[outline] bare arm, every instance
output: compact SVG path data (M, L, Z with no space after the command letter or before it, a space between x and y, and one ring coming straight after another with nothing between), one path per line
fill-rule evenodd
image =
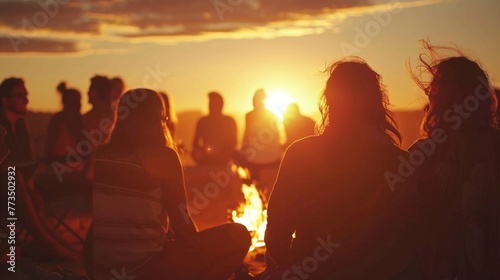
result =
M268 223L265 236L265 240L268 252L279 267L288 267L291 263L291 248L292 236L295 230L297 217L297 203L299 194L298 190L301 186L296 186L297 182L296 178L300 172L298 172L299 163L295 155L294 151L289 149L285 155L281 164L278 176L271 195L268 210Z
M165 155L166 159L166 163L167 167L163 185L164 197L164 204L173 227L176 236L183 237L197 232L196 226L191 218L187 204L183 170L178 156L176 152L170 149L169 148Z

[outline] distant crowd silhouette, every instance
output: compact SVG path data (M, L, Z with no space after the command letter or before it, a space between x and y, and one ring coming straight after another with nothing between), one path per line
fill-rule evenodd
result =
M191 152L178 136L171 95L144 88L125 90L125 83L120 77L93 76L88 90L89 112L81 114L81 92L62 82L57 86L64 108L52 116L48 125L43 162L53 167L52 182L59 188L48 190L36 186L35 167L30 135L25 117L28 111L28 91L22 78L6 78L0 85L0 152L3 182L7 182L9 166L16 166L18 188L27 193L35 210L20 211L31 225L27 226L39 248L44 248L60 258L69 257L29 217L35 211L43 211L43 199L73 191L85 193L92 207L92 223L84 243L83 260L90 279L108 280L114 277L113 271L125 271L136 279L226 279L232 275L245 279L432 279L477 279L481 280L500 279L500 140L498 100L500 91L493 88L490 79L479 63L453 48L437 47L423 40L424 51L419 58L418 72L410 71L410 75L428 97L421 126L422 137L407 150L402 149L396 116L389 110L389 97L380 75L360 57L342 58L332 63L325 72L328 77L320 99L321 120L317 122L301 114L298 104L290 104L284 114L283 125L286 136L280 134L278 117L265 107L266 91L258 88L253 97L253 110L246 114L242 145L238 150L236 121L223 113L224 101L222 94L214 91L208 93L208 114L197 121ZM265 237L267 270L261 275L241 275L241 266L251 244L249 232L241 224L229 223L198 232L187 204L181 153L190 155L198 166L225 166L232 161L248 169L255 181L266 168L280 168L267 207L268 220ZM2 230L6 230L7 211L1 210ZM7 205L7 187L1 193L1 205ZM68 161L68 156L76 157L77 161Z

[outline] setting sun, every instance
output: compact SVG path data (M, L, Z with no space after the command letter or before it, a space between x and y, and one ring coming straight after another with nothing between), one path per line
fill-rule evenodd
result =
M266 106L266 108L274 113L278 118L281 122L283 120L284 114L287 107L290 103L294 102L294 99L291 97L286 93L282 91L278 91L268 90L268 97L267 97L265 102Z

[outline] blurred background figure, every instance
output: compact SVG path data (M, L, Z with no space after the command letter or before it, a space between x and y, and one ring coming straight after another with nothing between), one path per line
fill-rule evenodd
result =
M19 170L22 174L27 182L32 175L32 169L21 167L22 163L27 163L33 161L30 133L26 122L24 118L28 111L27 107L28 103L28 93L23 79L11 77L4 80L0 85L0 99L1 103L0 110L0 125L2 129L0 136L1 147L0 162L2 162L2 167L12 165L19 166Z
M289 146L295 141L308 136L314 135L315 123L312 119L308 117L301 114L300 109L297 103L292 103L287 106L285 111L283 123L284 125L286 136L286 142L285 147Z
M94 76L91 80L91 84L88 91L89 104L92 104L92 109L83 115L83 121L86 132L93 137L94 145L100 145L104 143L108 137L114 117L114 113L111 107L111 95L112 85L110 80L104 76Z
M116 111L119 101L119 99L123 93L125 88L125 84L122 78L118 77L115 77L110 80L111 84L111 92L110 96L111 102L111 107L113 111Z
M244 133L242 147L237 156L237 160L242 165L249 169L253 178L258 180L259 178L261 169L269 167L273 168L278 167L282 154L282 148L280 142L280 135L278 125L278 117L265 107L266 93L262 88L255 92L253 99L253 110L246 114L245 119L245 131Z
M169 146L177 151L181 155L185 153L185 148L183 143L181 139L177 136L176 131L177 120L174 108L173 107L173 103L170 99L169 95L164 92L159 92L161 98L164 104L165 110L165 122L167 129L167 139Z
M231 158L236 148L237 140L237 132L236 123L233 118L222 113L224 103L223 98L218 92L211 92L208 94L209 102L209 112L208 116L203 117L198 121L193 142L193 148L192 157L198 165L225 165Z
M85 138L82 133L84 128L83 123L83 119L80 111L81 107L81 95L79 91L75 89L69 89L66 87L66 83L62 82L57 87L58 92L61 94L62 103L63 107L62 111L55 113L50 120L47 131L47 135L45 149L45 155L50 158L55 157L64 157L68 154L69 150L77 151L77 146L78 142Z
M417 73L411 73L417 85L423 89L429 100L429 106L422 122L422 131L425 137L410 147L410 155L427 155L415 172L418 176L418 209L422 216L416 232L421 240L421 266L423 270L423 279L498 279L500 275L500 136L497 117L497 98L486 73L477 62L466 57L458 49L439 46L432 46L428 41L423 41L425 52L420 55ZM422 77L430 77L430 82L424 81Z
M84 129L83 119L80 111L81 107L81 94L77 89L67 88L66 83L63 82L58 85L57 89L61 96L63 108L62 111L55 113L51 118L47 129L45 147L45 155L50 165L51 181L42 183L38 180L37 189L46 199L53 199L79 191L81 187L86 186L86 190L90 190L89 181L90 158L85 156L89 156L92 152L92 146L87 146L83 145L83 141L87 141L83 133Z

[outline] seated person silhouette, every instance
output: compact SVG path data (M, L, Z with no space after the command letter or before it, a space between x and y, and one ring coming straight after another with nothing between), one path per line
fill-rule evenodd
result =
M397 169L399 157L406 157L407 153L399 148L401 141L394 116L388 109L388 98L381 81L381 77L365 62L359 58L350 58L333 63L328 69L329 77L321 99L322 120L319 134L296 141L288 148L281 164L279 173L270 197L268 208L268 221L265 239L268 255L268 275L273 279L412 279L406 272L412 263L413 248L410 237L404 232L412 222L411 191L415 189L409 186L392 192L385 176L386 170Z
M423 272L423 279L476 279L480 280L493 279L500 279L500 135L498 128L497 109L497 99L487 74L478 63L464 56L458 49L441 46L433 46L427 41L423 41L425 52L421 55L418 73L412 74L414 79L428 97L429 107L422 121L422 131L425 136L410 147L410 155L417 157L426 154L425 160L417 165L418 183L418 204L414 205L421 211L421 221L417 226L421 244L421 265ZM424 81L420 78L430 76L430 83Z
M6 221L9 214L7 210L8 201L15 204L16 229L21 230L26 230L25 237L16 236L16 248L23 248L23 256L61 258L76 258L78 253L70 250L59 240L53 234L53 229L48 229L41 217L43 212L43 201L33 186L33 175L36 165L32 154L30 134L24 118L28 111L28 92L22 78L7 78L0 85L0 99L1 103L0 110L0 142L2 153L0 157L0 179L5 182L0 193L0 203L5 206L5 210L0 212L0 231L7 232ZM8 195L12 190L14 186L15 196ZM9 197L15 197L15 201L7 200ZM7 245L0 242L0 247ZM17 259L20 260L21 256L17 254Z
M235 121L232 117L222 114L223 104L223 98L218 92L211 92L208 94L209 100L209 115L201 118L197 123L196 130L193 142L193 149L192 156L198 165L225 165L231 159L236 147L237 130Z
M93 196L93 222L92 231L88 238L93 241L92 245L87 244L86 257L86 262L95 280L108 280L115 277L116 273L138 279L158 280L163 279L226 279L239 267L247 253L250 245L250 237L246 228L240 224L226 224L199 232L191 218L187 204L182 167L177 153L167 146L164 105L158 93L148 89L135 89L125 93L120 100L119 106L124 105L131 96L140 95L144 97L126 118L117 118L109 142L98 149L94 163L95 173ZM166 236L170 228L173 232L173 238Z
M315 123L312 119L308 117L301 114L300 109L297 103L292 103L287 106L285 111L283 123L284 125L286 136L287 141L285 146L287 147L291 145L295 141L308 136L314 135Z

